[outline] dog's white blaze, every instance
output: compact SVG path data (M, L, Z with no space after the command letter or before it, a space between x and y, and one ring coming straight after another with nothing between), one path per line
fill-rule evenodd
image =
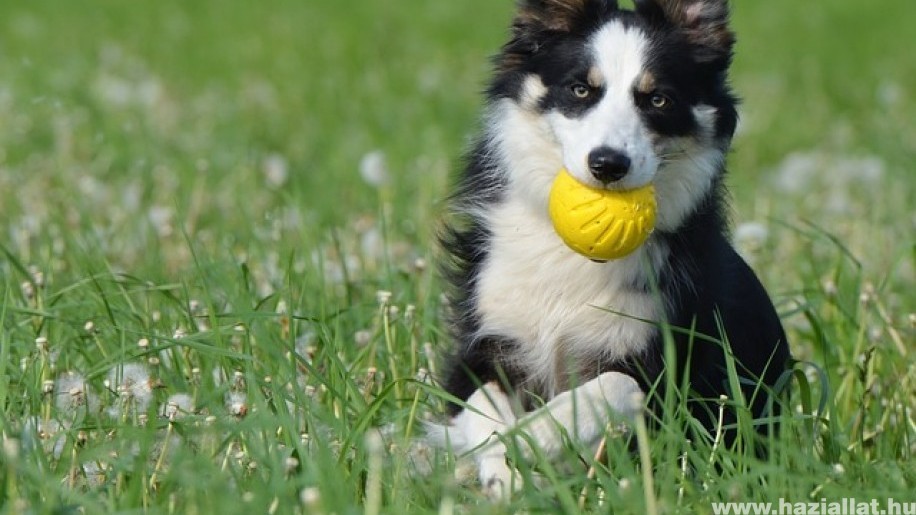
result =
M630 172L614 186L624 190L642 186L652 181L660 161L653 150L652 139L642 120L633 99L632 89L635 83L645 69L649 41L641 30L626 27L618 22L612 22L596 32L589 44L598 71L602 76L605 91L599 102L582 117L568 118L560 112L552 112L548 117L554 133L562 145L564 163L572 175L584 183L598 185L588 168L587 158L591 151L602 146L607 146L623 152L630 157L632 164Z

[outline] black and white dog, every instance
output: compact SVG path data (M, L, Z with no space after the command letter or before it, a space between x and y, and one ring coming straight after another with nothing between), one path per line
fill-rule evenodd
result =
M727 0L635 0L635 10L619 9L614 0L521 0L509 40L495 60L495 74L488 90L483 133L469 154L442 238L445 274L450 284L451 328L457 346L442 384L451 395L466 402L454 405L450 421L437 432L457 450L473 451L484 487L497 496L505 494L512 476L502 436L518 429L548 454L562 446L561 430L585 443L599 440L614 412L626 416L642 409L641 394L665 382L657 380L665 368L690 382L691 413L712 428L720 395L745 397L754 417L764 415L768 390L784 370L790 354L778 315L758 279L729 243L723 181L725 157L737 122L736 101L726 81L734 39L728 24ZM619 260L593 262L568 248L553 229L547 209L550 184L563 167L584 184L611 189L630 189L653 183L658 207L655 232L636 252ZM671 327L678 363L664 363L663 327ZM730 351L741 379L741 393L730 389L725 358Z

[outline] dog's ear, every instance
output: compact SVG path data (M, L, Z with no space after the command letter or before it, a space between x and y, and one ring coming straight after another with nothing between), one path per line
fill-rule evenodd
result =
M504 46L502 54L497 58L497 65L504 70L511 70L515 68L528 57L538 52L546 42L559 35L583 31L600 22L608 13L618 9L617 0L519 0L517 13L511 27L511 40Z
M518 4L518 12L513 24L513 31L538 31L571 32L583 24L596 21L596 17L601 11L617 10L617 0L521 0Z
M649 20L660 23L669 23L679 28L688 40L696 49L694 53L697 62L710 63L721 61L727 65L731 58L735 37L729 26L729 9L727 0L635 0L636 11Z

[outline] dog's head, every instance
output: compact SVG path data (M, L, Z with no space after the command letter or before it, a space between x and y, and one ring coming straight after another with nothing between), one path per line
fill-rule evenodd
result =
M496 76L489 91L495 109L490 119L491 136L500 140L502 157L512 162L509 180L541 200L560 165L583 183L609 188L629 189L654 182L660 199L659 228L673 230L706 194L722 167L722 160L736 125L735 100L728 88L726 75L731 60L734 37L728 26L727 0L636 0L634 11L620 9L613 0L523 0L513 23L511 39L496 58ZM553 166L544 165L553 158Z

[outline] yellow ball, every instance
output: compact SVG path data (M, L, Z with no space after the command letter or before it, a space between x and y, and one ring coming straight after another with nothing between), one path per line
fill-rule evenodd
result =
M549 199L549 214L557 233L566 244L576 252L594 260L607 260L621 258L631 253L644 243L654 228L656 217L656 205L654 188L651 184L632 190L622 191L593 188L576 180L565 169L560 171L553 184Z

